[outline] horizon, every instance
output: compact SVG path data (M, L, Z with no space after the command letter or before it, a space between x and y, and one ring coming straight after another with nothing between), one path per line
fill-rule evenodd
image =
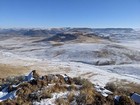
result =
M69 1L61 0L35 0L37 1L31 0L20 0L22 1L16 0L1 0L0 3L0 14L1 12L0 21L0 28L52 28L72 27L83 28L133 28L140 28L140 1L138 0L105 0L107 1L101 0L67 0Z
M140 30L140 28L124 27L9 27L5 28L4 26L4 28L0 27L0 29L55 29L68 28L78 28L82 29L83 28L96 29L136 29Z

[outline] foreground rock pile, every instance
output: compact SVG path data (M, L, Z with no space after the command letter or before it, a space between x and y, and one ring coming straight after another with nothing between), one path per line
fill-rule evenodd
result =
M34 70L27 76L22 76L11 78L5 79L1 79L1 83L0 100L0 105L112 105L116 104L121 105L135 105L135 103L128 97L124 95L119 97L119 102L116 100L114 100L114 96L115 96L112 92L102 87L93 84L87 80L85 79L81 79L80 77L72 78L66 75L67 74L62 75L58 74L50 74L42 76L41 76Z

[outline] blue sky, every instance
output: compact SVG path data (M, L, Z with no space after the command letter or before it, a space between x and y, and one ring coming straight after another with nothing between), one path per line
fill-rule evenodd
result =
M21 28L37 28L56 27L90 27L95 28L114 27L125 27L140 28L140 0L0 0L0 27L3 28L10 28L14 27Z

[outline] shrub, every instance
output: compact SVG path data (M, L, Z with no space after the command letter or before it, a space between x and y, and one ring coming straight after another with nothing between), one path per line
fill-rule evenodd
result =
M77 78L73 78L74 83L77 85L82 85L83 89L85 87L93 87L93 84L88 80L83 78L83 79L80 77L75 77Z
M108 82L105 87L107 89L113 92L115 92L115 91L117 88L116 84L112 82Z
M101 94L97 93L96 92L94 99L93 105L113 105L111 104L105 104L107 103L105 97L104 98Z
M105 88L113 92L115 93L113 94L118 94L122 95L126 94L124 95L131 95L129 94L135 92L140 93L140 88L139 90L140 84L135 83L133 82L129 82L125 80L115 80L117 81L113 81L106 84Z
M73 101L75 96L76 95L72 92L70 92L67 97L69 103Z
M93 88L85 88L81 90L80 91L80 96L83 96L84 101L85 99L86 104L92 104L94 101L94 96L95 96Z
M72 84L66 88L68 89L66 90L70 91L74 90L78 90L78 87L75 86L75 84Z
M77 96L76 97L76 101L78 105L80 105L84 104L85 105L86 103L86 94L81 94Z
M56 104L57 105L70 105L68 101L62 98L58 98L58 100L57 98L55 102Z
M52 97L52 94L46 90L43 90L42 93L41 99L50 98Z
M62 90L62 92L66 91L67 87L66 86L62 86L58 84L55 84L54 86L50 88L50 92L52 93L57 92L61 92Z
M122 95L119 100L119 104L122 105L135 105L133 101L127 96L126 95Z
M24 76L17 76L15 77L7 77L5 82L9 84L16 84L20 82L23 82L25 78Z

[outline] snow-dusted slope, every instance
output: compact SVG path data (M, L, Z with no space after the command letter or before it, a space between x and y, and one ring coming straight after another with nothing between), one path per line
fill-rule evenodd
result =
M50 48L48 49L50 50L46 50L45 54L48 58L53 59L61 59L63 61L70 61L81 62L89 64L98 65L106 65L123 64L136 63L140 63L140 52L136 51L134 51L125 47L119 46L120 45L103 44L95 44L89 43L91 44L84 43L80 43L78 44L66 44L61 46Z
M42 36L36 37L23 36L9 37L4 37L4 40L0 40L0 59L1 63L5 63L10 64L15 66L20 64L28 68L28 66L41 69L41 70L50 72L50 71L55 73L60 72L66 72L70 75L76 76L76 75L85 77L104 85L108 81L113 78L126 79L132 81L139 82L140 84L140 73L139 75L140 67L138 66L140 63L140 50L139 43L140 45L139 36L139 31L129 30L113 30L115 29L109 30L109 29L102 31L104 30L98 30L99 35L99 36L105 34L109 33L108 35L114 40L115 38L115 42L111 41L108 40L101 37L99 38L98 35L93 37L85 36L90 33L89 31L93 32L97 30L93 30L85 29L87 31L82 31L85 35L77 34L81 37L76 37L76 39L69 40L63 41L64 35L60 35L59 40L47 40L48 36L46 37ZM58 70L59 66L61 68L69 68L69 70L64 69ZM52 71L48 68L53 65L53 69ZM75 33L74 29L70 34L74 33ZM83 37L82 42L79 38ZM71 29L67 29L67 34L68 32Z

